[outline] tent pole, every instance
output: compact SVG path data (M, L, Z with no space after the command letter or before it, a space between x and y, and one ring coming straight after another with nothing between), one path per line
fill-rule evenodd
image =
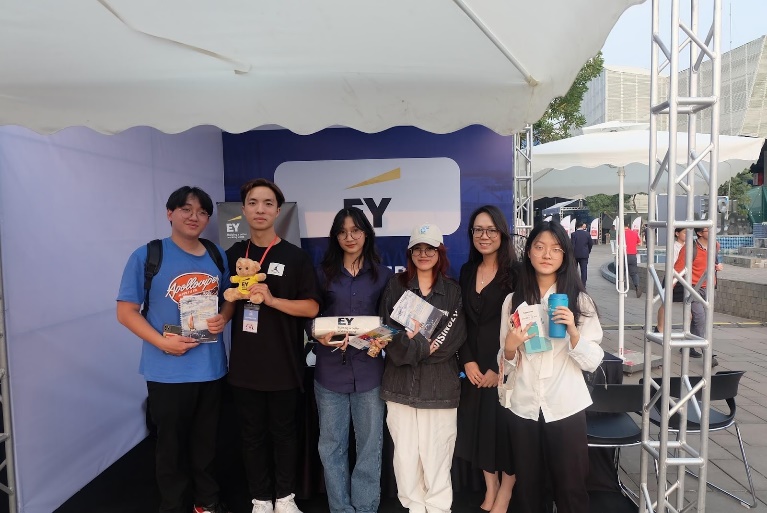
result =
M621 167L617 170L619 185L619 192L618 199L619 201L616 228L617 247L616 252L616 289L618 292L618 316L618 356L625 361L625 301L628 288L626 277L627 263L627 259L625 243L624 220L624 190L625 168Z
M5 321L6 305L5 307L2 273L2 256L0 252L0 401L2 408L2 432L0 436L0 441L3 445L5 453L5 459L0 464L0 469L5 465L7 477L7 484L0 483L0 490L8 495L9 513L17 513L17 502L15 488L15 464L13 446L10 400L7 341Z

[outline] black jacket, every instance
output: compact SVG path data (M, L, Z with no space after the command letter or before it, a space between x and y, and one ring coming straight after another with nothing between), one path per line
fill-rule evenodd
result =
M583 258L588 258L593 245L593 241L587 230L579 229L572 233L571 238L574 249L574 256L576 259Z
M420 296L417 277L413 278L407 287L402 286L396 274L388 283L382 295L380 312L385 324L401 330L386 347L385 368L381 388L381 399L419 408L443 409L457 408L460 396L460 385L456 353L467 337L460 287L453 281L439 276L426 300L435 307L448 312L435 330L433 339L442 339L442 345L430 355L430 341L419 333L409 340L403 326L390 319L390 315L396 302L407 289Z

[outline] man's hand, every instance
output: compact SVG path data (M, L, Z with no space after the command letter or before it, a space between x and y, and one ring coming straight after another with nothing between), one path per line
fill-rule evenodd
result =
M222 314L218 314L214 316L207 319L208 331L212 334L218 334L222 332L226 326L226 322Z
M190 350L201 344L192 338L173 334L163 336L165 340L161 346L157 346L166 354L177 356L182 356Z

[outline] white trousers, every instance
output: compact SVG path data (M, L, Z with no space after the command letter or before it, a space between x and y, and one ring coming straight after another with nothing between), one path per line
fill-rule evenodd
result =
M387 424L394 443L394 453L393 466L397 485L398 497L402 505L412 513L450 513L453 497L451 478L450 474L457 430L457 409L419 409L393 402L387 401Z

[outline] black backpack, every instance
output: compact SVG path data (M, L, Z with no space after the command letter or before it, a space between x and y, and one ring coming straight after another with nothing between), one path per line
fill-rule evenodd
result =
M149 293L154 276L159 272L162 262L163 256L162 241L158 238L147 243L147 258L144 271L145 280L144 284L145 296L141 313L146 318L149 306ZM207 239L199 238L200 242L204 245L209 255L216 265L223 276L225 272L225 268L223 258L220 252L214 243Z

